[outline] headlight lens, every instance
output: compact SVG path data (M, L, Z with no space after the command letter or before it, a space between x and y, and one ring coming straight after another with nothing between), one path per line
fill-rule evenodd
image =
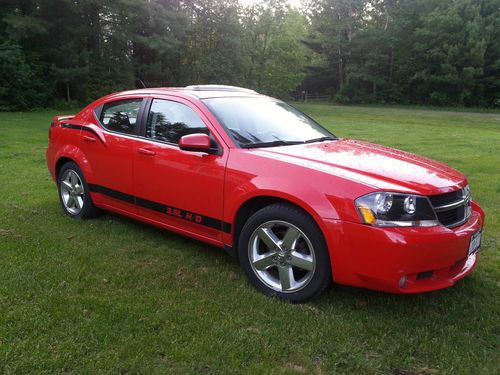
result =
M468 185L466 185L463 190L463 198L468 200L472 200L472 196L470 186Z
M472 213L472 209L471 205L472 197L471 191L469 185L467 185L463 190L463 199L466 200L465 213L465 217L468 218L470 217Z
M375 192L361 197L355 200L355 204L364 223L376 226L391 227L433 226L440 225L427 197L421 196L387 192Z

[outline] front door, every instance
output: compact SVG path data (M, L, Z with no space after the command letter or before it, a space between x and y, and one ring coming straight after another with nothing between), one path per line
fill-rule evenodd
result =
M144 131L144 138L139 141L134 156L134 176L137 206L142 215L176 229L182 233L187 233L212 242L220 242L225 227L222 221L223 207L223 188L227 150L223 151L221 141L216 139L207 125L208 121L200 110L189 102L176 98L171 100L157 99L152 100ZM178 146L179 139L185 134L207 133L213 138L214 146L219 146L221 153L217 155L195 152L181 151Z

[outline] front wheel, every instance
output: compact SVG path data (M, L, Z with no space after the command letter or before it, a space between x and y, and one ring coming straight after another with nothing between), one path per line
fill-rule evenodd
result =
M314 220L307 214L295 206L280 203L265 207L252 215L244 226L241 233L238 246L239 257L241 265L250 280L255 287L266 295L270 295L293 302L301 302L316 296L325 290L332 282L330 261L326 245L321 232Z

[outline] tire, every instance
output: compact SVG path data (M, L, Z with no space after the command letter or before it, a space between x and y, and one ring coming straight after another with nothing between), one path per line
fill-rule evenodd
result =
M80 168L73 162L67 162L62 166L57 179L59 197L61 205L65 213L72 218L79 219L88 219L99 215L99 211L94 205L90 195L90 191L84 176Z
M320 295L324 291L332 284L331 266L327 247L321 231L315 221L305 212L290 204L278 203L264 207L252 215L245 224L241 232L238 243L238 253L241 266L252 284L265 295L272 296L295 303L302 302Z

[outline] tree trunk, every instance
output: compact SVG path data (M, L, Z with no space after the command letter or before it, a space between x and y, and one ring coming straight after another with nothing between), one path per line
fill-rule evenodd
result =
M89 11L89 24L91 28L92 33L89 39L89 49L93 52L94 58L98 58L100 55L101 26L100 23L100 7L95 4L91 4Z
M339 91L343 89L344 83L344 72L343 65L342 52L340 47L338 47L338 65L339 85Z
M70 86L69 82L66 82L66 98L67 102L70 102L71 101L70 90Z
M393 75L394 57L394 48L395 47L391 46L390 54L389 69L389 82L393 83L392 82Z
M347 25L347 39L348 43L347 52L347 58L346 58L344 63L345 65L344 69L345 77L345 82L348 86L349 82L349 75L347 67L350 62L351 58L352 38L352 29L353 23L352 16L352 4L350 1L348 4Z

